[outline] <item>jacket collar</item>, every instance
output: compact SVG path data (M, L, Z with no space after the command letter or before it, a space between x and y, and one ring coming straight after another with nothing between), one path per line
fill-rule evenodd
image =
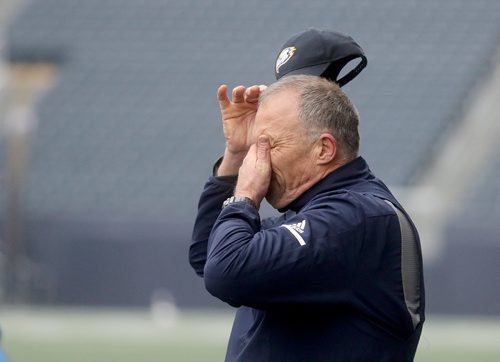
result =
M362 157L358 157L330 173L323 179L314 185L306 191L284 208L279 209L280 212L284 212L290 210L297 212L303 207L315 196L324 192L345 188L357 183L361 180L374 180L375 176L371 172L367 163Z

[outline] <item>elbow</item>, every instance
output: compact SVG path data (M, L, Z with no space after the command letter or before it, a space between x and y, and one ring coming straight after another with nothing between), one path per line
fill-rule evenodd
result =
M191 258L190 260L190 264L193 269L198 276L202 278L204 277L204 271L203 264L199 262L193 261Z
M206 261L206 255L207 254L201 253L194 248L190 246L189 255L189 262L191 266L195 272L198 276L203 278L204 276L204 269Z
M210 261L206 263L204 270L204 281L206 290L212 295L221 300L235 307L238 307L242 305L243 294L245 288L235 276L224 272L220 266Z

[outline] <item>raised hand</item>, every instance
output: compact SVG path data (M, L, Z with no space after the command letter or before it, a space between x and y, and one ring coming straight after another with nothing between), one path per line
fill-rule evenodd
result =
M267 136L261 135L256 143L251 146L247 154L239 171L239 175L237 184L234 193L235 196L244 196L253 200L258 207L267 194L271 178L270 142Z
M259 95L267 88L263 85L256 85L246 88L242 86L235 87L232 92L232 100L229 99L227 85L221 85L218 89L217 96L220 107L223 125L224 136L226 140L226 148L223 161L219 168L219 175L236 174L245 156L253 142L253 126L258 106Z

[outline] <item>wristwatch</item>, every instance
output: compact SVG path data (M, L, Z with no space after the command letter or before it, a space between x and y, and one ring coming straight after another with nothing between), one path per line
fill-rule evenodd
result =
M244 202L252 206L257 209L257 206L253 200L247 197L241 196L231 196L223 202L222 208L224 208L229 205L236 202Z

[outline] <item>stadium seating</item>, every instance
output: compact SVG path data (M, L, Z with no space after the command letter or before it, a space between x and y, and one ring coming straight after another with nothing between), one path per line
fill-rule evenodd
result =
M466 206L460 216L472 222L476 222L487 223L498 227L500 216L500 148L497 144L496 152L488 163L487 171L477 177L477 183L475 188L471 191L466 200ZM497 243L500 241L497 236Z
M338 30L352 35L366 51L369 66L345 89L361 113L362 153L378 176L390 185L407 186L415 183L448 128L460 119L462 103L473 86L485 76L491 57L500 43L500 2L492 0L351 1L347 0L276 1L254 0L242 2L233 1L157 0L140 1L130 0L38 0L31 3L11 25L8 41L8 55L11 62L51 62L59 65L60 73L56 86L39 99L36 112L39 122L33 140L30 165L24 186L23 209L28 219L61 220L85 218L162 221L182 231L177 242L187 243L199 191L210 172L212 163L224 149L215 91L224 81L228 85L269 83L273 81L273 68L277 50L290 35L311 26ZM487 184L498 195L494 200L488 195L486 200L500 216L498 184ZM498 180L499 161L491 180Z

